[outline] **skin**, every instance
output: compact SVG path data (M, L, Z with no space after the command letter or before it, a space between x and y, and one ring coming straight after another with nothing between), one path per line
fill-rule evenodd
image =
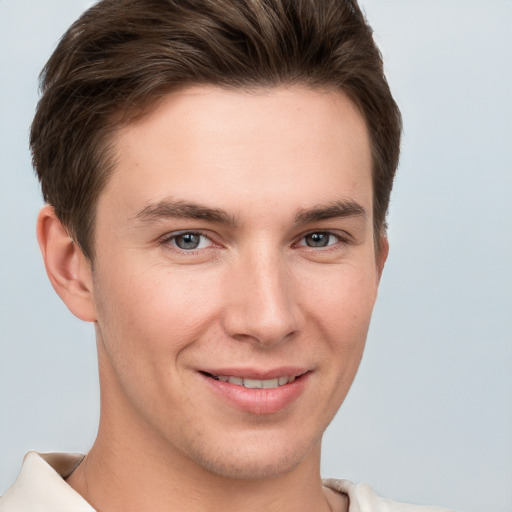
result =
M50 280L71 311L79 318L96 323L101 388L101 419L96 443L68 482L97 509L110 511L171 510L204 511L214 510L317 511L347 510L347 498L322 488L320 477L321 436L345 398L359 365L387 251L386 239L379 253L375 253L372 213L371 155L367 130L359 111L343 93L284 87L248 93L197 86L166 97L153 112L115 134L116 169L98 199L93 266L70 239L49 205L42 210L38 223L38 235ZM262 394L261 409L247 411L215 391L217 383L200 372L223 367L257 373L285 367L308 371L294 400L271 411ZM196 249L182 248L190 240L200 242Z

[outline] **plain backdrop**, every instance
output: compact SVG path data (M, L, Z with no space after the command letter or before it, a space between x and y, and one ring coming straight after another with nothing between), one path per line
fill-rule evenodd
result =
M324 438L323 475L368 482L382 495L409 502L436 504L467 512L510 512L512 508L512 6L511 0L363 0L363 4L385 58L388 79L403 113L405 130L402 157L391 205L389 233L391 248L361 370L346 401ZM0 495L14 481L26 450L85 452L94 439L98 416L98 390L93 327L76 320L63 306L47 281L34 235L35 218L42 203L27 147L28 129L37 99L37 75L65 29L91 2L83 0L0 0L0 218L1 252L0 279Z

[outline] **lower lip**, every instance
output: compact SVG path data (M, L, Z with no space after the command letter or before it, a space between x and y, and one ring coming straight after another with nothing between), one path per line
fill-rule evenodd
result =
M242 411L257 415L266 415L276 413L284 409L296 400L301 394L310 375L310 371L297 378L294 382L283 385L276 388L266 389L255 389L233 384L228 382L220 381L202 374L201 375L214 392L230 404Z

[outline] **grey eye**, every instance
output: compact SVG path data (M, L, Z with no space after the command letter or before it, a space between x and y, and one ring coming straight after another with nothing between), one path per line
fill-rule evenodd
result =
M308 234L304 237L305 245L311 247L325 247L331 244L336 241L335 237L331 233L325 232L316 232Z
M174 237L174 242L177 247L183 250L193 250L198 248L201 242L202 235L198 233L184 233Z

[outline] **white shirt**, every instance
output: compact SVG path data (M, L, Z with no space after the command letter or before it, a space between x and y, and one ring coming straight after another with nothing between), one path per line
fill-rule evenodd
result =
M35 452L29 452L25 457L22 469L16 481L13 485L0 500L0 512L96 512L93 508L75 491L63 480L73 472L82 460L83 455L73 454L39 454ZM445 509L404 504L381 498L366 484L355 484L347 480L336 480L332 479L323 481L325 486L349 496L349 512L451 512Z

